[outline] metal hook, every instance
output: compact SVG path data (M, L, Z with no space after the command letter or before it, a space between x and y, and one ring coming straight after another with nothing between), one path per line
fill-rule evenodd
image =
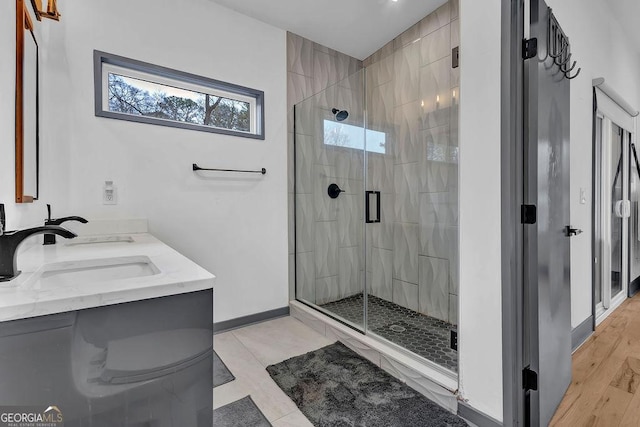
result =
M579 68L574 76L568 76L565 72L565 77L570 80L574 79L574 78L578 77L579 73L580 75L581 69L582 68Z
M555 38L554 29L552 25L552 13L550 9L549 11L549 20L547 32L547 57L551 56L552 49L551 48L552 40L553 38L553 43L556 43Z
M545 52L545 56L542 58L538 58L538 61L542 63L546 61L547 60L549 56L548 51L549 53L548 47Z
M547 44L549 52L549 56L555 60L563 56L566 50L569 46L568 40L559 26L553 15L551 10L550 10L548 34L547 40ZM561 49L557 54L552 52L551 46L553 43L553 52L555 52L557 47L558 43L561 45Z
M544 62L548 59L550 50L549 47L549 35L548 33L547 36L547 47L544 58L539 58L539 62ZM547 32L549 33L551 28L551 23L552 11L551 7L547 7L548 15L547 21L548 25Z
M569 63L572 55L570 52L565 60L564 58L564 61L560 62L556 60L554 60L555 64L561 67L566 64Z
M563 72L566 74L570 72L574 69L577 64L577 61L574 61L572 65L569 69L564 69L564 67L561 67Z
M549 53L549 56L553 58L554 60L561 57L563 55L564 55L566 49L569 45L567 42L566 44L563 38L562 48L558 55L555 55L551 53Z

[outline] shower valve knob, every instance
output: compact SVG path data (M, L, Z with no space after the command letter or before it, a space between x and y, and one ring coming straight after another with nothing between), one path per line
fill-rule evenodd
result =
M338 197L342 191L343 192L344 192L337 184L333 183L329 185L327 192L330 198L334 199Z

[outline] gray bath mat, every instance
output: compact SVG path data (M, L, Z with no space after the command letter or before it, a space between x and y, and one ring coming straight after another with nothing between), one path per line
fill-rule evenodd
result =
M214 350L213 357L213 388L222 385L234 380L235 378L231 372L228 369L224 363L219 357Z
M218 427L270 427L272 426L254 403L250 396L246 397L221 407L213 411L213 426Z
M267 367L267 371L284 392L290 397L313 424L319 427L339 426L396 427L463 427L468 426L462 419L447 411L338 342L312 352Z

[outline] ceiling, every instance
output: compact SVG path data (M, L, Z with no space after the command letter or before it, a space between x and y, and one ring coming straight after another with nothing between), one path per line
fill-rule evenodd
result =
M612 12L615 18L619 23L621 25L622 29L631 40L639 53L640 51L640 26L637 21L640 17L640 1L636 0L605 0L605 3Z
M296 34L359 59L363 60L415 23L446 2L446 0L399 0L395 2L390 0L214 0L213 1L243 14Z

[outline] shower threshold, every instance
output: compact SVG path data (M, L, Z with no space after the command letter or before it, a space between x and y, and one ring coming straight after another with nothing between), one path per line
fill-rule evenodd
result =
M457 373L428 359L411 352L402 346L374 333L363 334L360 329L355 329L351 321L343 320L338 320L338 317L321 306L306 303L302 301L292 300L290 304L290 315L325 336L331 340L338 340L354 351L438 404L452 412L457 414L458 402L458 377ZM362 324L361 316L357 323Z
M368 295L367 307L368 331L393 343L415 354L454 372L458 371L458 358L457 351L451 349L451 331L457 331L457 327L447 322L425 315L372 295ZM363 293L342 299L321 305L319 306L325 310L356 325L361 325L363 321Z

